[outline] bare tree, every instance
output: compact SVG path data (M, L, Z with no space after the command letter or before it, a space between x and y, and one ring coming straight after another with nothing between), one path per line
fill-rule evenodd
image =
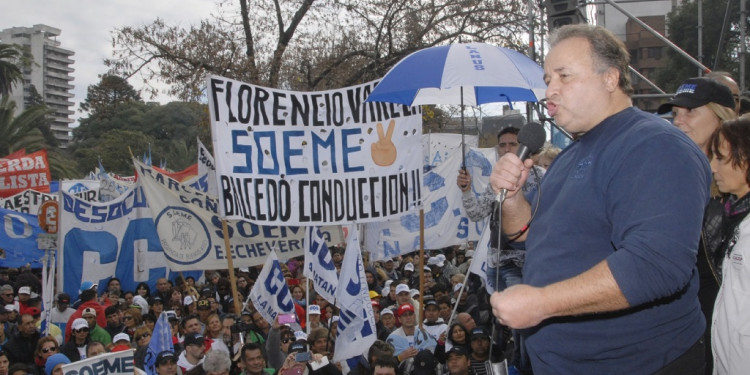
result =
M454 42L482 41L519 49L525 44L525 2L513 0L224 0L210 19L188 28L167 25L159 19L143 27L125 27L117 30L113 42L115 49L113 58L106 61L113 73L127 78L139 75L153 95L156 89L152 82L161 81L170 86L169 93L185 100L195 100L203 94L205 74L215 74L271 87L282 87L304 90L340 87L378 78L403 57L422 48Z

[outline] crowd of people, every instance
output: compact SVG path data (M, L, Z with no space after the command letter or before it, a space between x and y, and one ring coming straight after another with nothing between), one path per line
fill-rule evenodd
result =
M170 322L174 352L160 354L155 362L160 375L211 372L205 368L211 352L222 352L229 361L228 374L296 374L305 363L319 363L324 357L327 365L309 369L309 373L388 373L387 368L399 373L433 374L437 368L447 373L450 366L476 369L476 373L488 373L492 320L489 299L480 278L475 275L466 276L474 251L469 244L429 252L422 261L424 309L420 309L419 260L412 254L366 264L366 274L377 330L377 340L369 352L369 357L352 364L332 363L337 332L338 308L315 292L302 273L303 258L290 259L281 265L295 305L295 321L291 323L267 322L247 298L263 266L236 269L237 296L233 297L228 271L206 271L204 284L191 278L159 279L154 289L142 282L133 291L123 290L117 278L111 278L106 285L84 282L75 298L63 292L56 295L49 316L49 336L42 336L43 310L39 275L29 269L7 269L0 271L2 307L0 311L0 346L4 360L0 359L0 375L30 373L51 375L54 368L104 353L135 348L136 368L145 369L144 360L157 319L163 312ZM494 342L494 359L503 359L510 340ZM331 259L340 271L344 248L331 247ZM307 361L297 361L296 353L312 353ZM235 297L241 302L241 311L235 311ZM465 361L456 361L453 357L465 357Z

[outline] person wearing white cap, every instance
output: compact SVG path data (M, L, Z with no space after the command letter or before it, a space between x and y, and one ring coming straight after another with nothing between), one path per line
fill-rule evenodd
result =
M390 280L395 280L399 279L400 275L398 271L395 266L395 261L391 258L384 260L383 263L383 269L385 272L388 278L392 279Z
M396 302L394 305L388 306L392 311L396 311L401 305L408 304L414 307L415 312L417 315L417 322L420 319L419 314L419 302L412 298L411 290L407 284L402 283L397 285L395 290L396 296Z
M72 362L75 362L86 358L87 351L86 353L87 346L90 340L89 330L89 324L85 318L76 318L72 323L71 330L72 328L72 336L61 348L61 353L65 354Z
M19 309L19 313L22 314L26 313L29 307L28 303L31 298L31 287L27 286L23 286L18 289L18 302L17 302Z
M316 328L321 327L325 327L324 323L321 320L321 311L320 306L312 304L308 306L307 317L307 324L310 328L310 330Z
M380 321L376 324L377 330L377 336L379 340L385 341L390 333L396 329L396 320L394 312L389 308L384 308L380 313Z

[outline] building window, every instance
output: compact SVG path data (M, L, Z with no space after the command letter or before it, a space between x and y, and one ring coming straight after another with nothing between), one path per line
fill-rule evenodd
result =
M658 60L662 58L662 47L648 47L647 50L648 58Z

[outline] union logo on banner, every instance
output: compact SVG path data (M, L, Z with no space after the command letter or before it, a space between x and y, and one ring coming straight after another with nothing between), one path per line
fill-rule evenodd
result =
M165 255L170 261L181 264L192 264L201 260L207 256L211 248L210 234L204 222L197 217L191 210L184 207L167 207L155 218L155 222L158 233L170 233L173 235L165 237L160 235L160 241L162 245Z

